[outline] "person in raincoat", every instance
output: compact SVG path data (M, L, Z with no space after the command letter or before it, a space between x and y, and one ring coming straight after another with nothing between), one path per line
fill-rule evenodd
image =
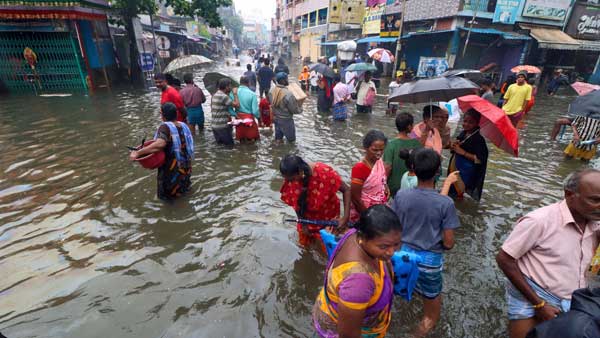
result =
M309 90L309 84L310 74L308 66L304 66L303 69L303 70L299 75L298 79L300 83L302 88L307 91Z

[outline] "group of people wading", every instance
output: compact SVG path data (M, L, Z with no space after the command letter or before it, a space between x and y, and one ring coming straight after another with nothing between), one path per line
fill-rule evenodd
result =
M323 287L317 297L311 314L316 335L323 337L383 337L387 333L392 317L394 270L389 260L399 250L419 256L418 275L413 291L422 299L423 315L413 331L413 337L425 337L434 329L441 316L445 253L455 246L455 230L461 227L453 199L461 199L466 194L476 200L482 199L489 149L479 131L480 114L474 110L465 111L459 136L453 140L447 125L448 113L443 107L432 105L423 108L423 121L415 125L412 114L401 112L394 119L398 132L391 140L379 130L369 130L361 141L365 156L353 166L350 178L345 181L332 166L320 162L310 163L296 155L286 155L278 166L284 179L280 199L295 210L298 220L297 228L300 244L322 246L319 221L334 221L337 225L326 229L338 236L339 241L326 266ZM600 297L600 291L586 291L589 267L600 239L600 170L586 169L571 174L565 181L565 200L532 212L519 220L497 255L498 265L507 277L506 286L510 338L534 337L531 332L549 332L556 318L570 311L572 297ZM207 99L190 76L183 77L186 85L180 92L167 85L161 74L156 76L156 85L161 91L161 123L151 144L131 152L131 160L162 151L166 161L158 169L158 197L171 200L189 190L192 162L194 158L193 131L187 124L204 128L204 116L200 106ZM217 85L218 90L212 97L212 130L217 143L233 145L231 120L243 120L235 134L240 141L259 138L255 120L261 117L256 88L256 81L249 73L240 78L240 87L233 91L230 79L220 79ZM261 99L267 99L269 113L275 124L275 140L295 141L294 115L302 111L294 96L287 88L287 74L278 71L274 76L276 84L272 89L261 85ZM450 151L450 162L442 184L441 156L444 150ZM580 308L580 303L574 302L574 312ZM244 119L252 119L253 123L243 123Z

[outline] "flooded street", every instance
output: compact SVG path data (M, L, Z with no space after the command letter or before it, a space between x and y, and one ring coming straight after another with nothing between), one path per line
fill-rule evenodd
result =
M331 164L347 182L352 165L363 157L360 147L363 134L375 127L393 138L396 132L393 118L384 115L385 100L380 96L373 116L354 115L344 123L316 113L316 97L309 97L304 104L304 113L297 118L298 144L274 146L272 132L263 131L260 143L227 149L216 145L209 129L196 138L196 158L192 175L193 193L173 203L163 203L156 198L156 173L129 162L126 146L138 145L143 137L151 138L159 122L159 93L115 90L111 93L100 92L90 96L1 98L0 111L0 272L0 332L9 337L120 337L313 337L310 311L322 282L325 258L318 250L298 247L295 226L282 221L294 212L278 199L282 179L277 169L280 157L294 151L309 160ZM562 198L561 181L571 171L584 165L581 161L562 159L566 140L554 144L548 141L553 121L564 113L574 94L564 87L557 97L548 97L542 92L520 131L520 158L511 158L490 144L490 158L483 197L480 205L468 199L457 203L463 227L457 231L457 245L446 257L442 318L432 337L505 337L506 318L503 277L494 260L496 252L516 220L525 213ZM409 304L397 297L389 337L407 337L420 316L419 299ZM243 72L242 67L218 67L237 78ZM409 108L417 116L418 107Z

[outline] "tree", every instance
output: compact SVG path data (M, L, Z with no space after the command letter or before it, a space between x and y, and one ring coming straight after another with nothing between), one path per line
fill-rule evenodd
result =
M232 15L222 15L223 26L229 29L233 32L233 36L234 40L238 46L241 46L242 39L242 35L244 24L242 19L239 15L236 14Z
M130 44L130 63L131 81L135 84L143 84L139 62L139 53L134 33L133 19L142 14L154 15L157 10L157 3L160 2L172 7L177 15L193 17L197 16L201 17L212 27L220 27L222 23L221 19L216 10L222 6L231 6L233 0L193 0L190 2L186 0L112 0L112 6L121 14L122 22L128 33Z

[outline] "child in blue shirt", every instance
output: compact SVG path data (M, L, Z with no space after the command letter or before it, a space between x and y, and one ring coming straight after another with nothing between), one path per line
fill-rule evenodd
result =
M441 309L441 295L443 280L442 276L443 264L443 251L452 249L454 245L454 230L460 226L453 200L435 190L435 177L439 170L441 163L441 157L433 150L428 148L414 149L410 157L414 160L412 164L418 181L417 187L412 189L398 191L393 201L392 208L398 216L403 227L402 236L403 245L401 250L418 254L423 259L419 266L419 275L415 289L415 292L423 298L424 316L413 336L421 337L425 336L433 329L440 317ZM453 172L452 177L457 175Z

